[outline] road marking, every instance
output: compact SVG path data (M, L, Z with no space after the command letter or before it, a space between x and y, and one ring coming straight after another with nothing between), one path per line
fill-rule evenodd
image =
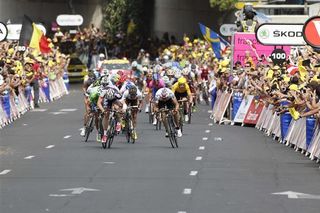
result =
M90 192L97 191L101 191L98 189L94 189L88 188L81 187L77 188L63 189L59 190L60 191L71 191L71 194L81 194L86 191L92 191Z
M183 192L183 194L191 194L192 190L193 189L188 188L185 188Z
M12 171L10 170L2 170L4 171L0 172L0 175L4 175L9 173L10 172Z
M115 162L102 162L105 164L115 164Z
M198 171L191 171L189 175L192 176L196 176L198 173Z
M210 123L207 125L212 126L213 126L213 123Z
M207 137L203 137L202 139L203 141L207 141L209 139Z
M45 148L50 149L56 146L54 145L50 145Z
M72 196L74 195L60 194L51 194L48 196L53 197L65 197Z
M29 124L25 124L24 122L23 126L27 126Z
M73 112L79 110L75 108L70 108L72 109L64 109L58 110L61 112Z
M289 199L311 199L318 200L320 199L320 195L315 195L302 193L291 191L287 191L283 192L273 193L271 194L278 195L284 195L288 196Z
M212 110L208 110L208 112L209 114L213 112Z
M200 145L199 150L205 150L205 146L201 146Z
M48 110L49 109L34 109L31 111L36 112L44 112Z
M206 130L205 133L210 133L210 130Z
M202 157L201 156L198 156L194 159L198 161L202 160Z
M63 114L67 114L67 112L50 112L50 114L57 115Z
M183 211L179 211L176 213L188 213L184 211Z
M224 140L220 137L216 137L215 136L214 141L222 141Z
M31 159L35 157L36 156L31 156L33 155L29 156L28 156L23 159Z
M64 139L67 139L71 137L71 135L68 135L64 136Z

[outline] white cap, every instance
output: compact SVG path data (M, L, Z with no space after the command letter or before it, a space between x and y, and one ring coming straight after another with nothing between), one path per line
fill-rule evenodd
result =
M99 56L101 58L105 58L105 55L102 53L100 53Z

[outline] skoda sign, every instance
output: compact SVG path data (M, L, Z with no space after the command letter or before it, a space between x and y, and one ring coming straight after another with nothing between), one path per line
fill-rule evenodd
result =
M263 44L264 45L277 45L288 46L292 45L297 46L301 46L305 45L305 41L304 40L302 31L303 29L303 24L279 24L267 23L259 26L256 32L256 37L259 43Z
M56 19L57 24L60 26L81 26L83 23L83 17L81 15L77 15L61 14L63 15L58 15Z

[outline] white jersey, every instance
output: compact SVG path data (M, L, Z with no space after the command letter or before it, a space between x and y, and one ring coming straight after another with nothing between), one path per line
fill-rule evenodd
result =
M127 90L123 93L122 100L127 100L125 99L132 100L137 100L135 99L140 100L142 100L142 95L141 91L137 88L137 94L135 98L131 98L129 92L129 90Z
M171 89L167 88L162 88L158 90L155 95L155 100L156 102L161 101L167 101L171 99L175 98L175 96ZM163 91L163 90L167 90L165 91L169 94L168 95L167 99L163 99L162 100L161 95Z

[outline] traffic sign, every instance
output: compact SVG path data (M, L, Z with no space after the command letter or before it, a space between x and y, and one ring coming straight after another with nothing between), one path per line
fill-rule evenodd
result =
M288 45L301 46L305 45L305 43L302 32L303 26L303 24L282 24L266 23L259 26L256 32L256 38L258 42L264 45L282 45L280 46Z
M303 36L306 42L311 46L316 48L320 48L320 16L314 16L316 17L312 17L305 22L303 29Z
M57 24L60 26L79 26L83 24L83 17L80 15L72 15L65 14L61 15L58 15L56 19Z
M224 36L232 36L234 32L237 32L237 28L236 24L225 24L221 25L220 29L220 33Z
M270 57L272 61L275 65L281 65L285 62L287 57L286 52L282 49L276 49L271 53Z
M6 38L8 34L8 30L5 24L1 22L0 23L0 41L4 41Z

